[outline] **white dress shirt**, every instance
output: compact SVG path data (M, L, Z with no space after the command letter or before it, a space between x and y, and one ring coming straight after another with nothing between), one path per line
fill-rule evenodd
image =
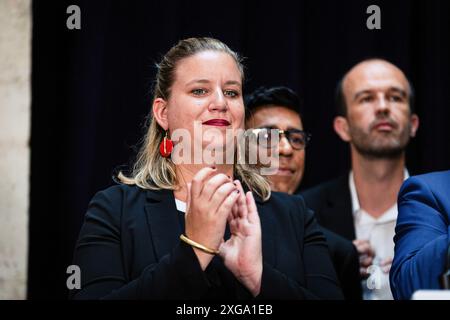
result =
M369 240L371 246L375 252L373 264L368 270L371 276L366 280L363 280L363 296L365 300L389 300L393 299L389 283L389 274L382 271L378 265L384 260L388 258L393 258L394 252L394 243L393 238L395 234L395 227L398 213L397 202L380 216L376 219L370 215L360 207L358 196L355 185L353 171L349 173L349 183L352 203L352 207L356 237L358 239ZM404 181L409 177L408 171L404 168Z

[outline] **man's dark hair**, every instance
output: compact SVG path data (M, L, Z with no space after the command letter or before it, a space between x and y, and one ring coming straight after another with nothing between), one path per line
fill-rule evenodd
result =
M287 87L281 86L278 86L269 88L264 87L260 87L250 94L246 95L244 101L246 109L246 121L252 116L252 114L257 108L265 106L281 106L286 107L298 113L301 118L302 116L302 107L299 96L291 89Z
M336 88L335 95L336 111L338 116L347 117L347 107L343 90L343 84L344 80L348 73L348 71L338 82ZM409 98L408 96L410 110L411 114L415 113L415 95L413 86L409 79L405 76L409 86ZM369 59L365 59L358 63L358 64L369 61L374 60L379 60L391 63L385 59L377 58L371 58Z

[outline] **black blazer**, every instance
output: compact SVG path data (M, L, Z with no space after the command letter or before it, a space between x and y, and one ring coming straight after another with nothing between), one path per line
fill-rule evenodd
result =
M313 210L318 223L323 227L323 231L327 239L330 252L335 269L346 299L353 300L357 300L362 299L362 292L361 281L359 270L359 260L357 252L351 241L355 239L355 232L352 209L351 196L348 180L348 174L333 180L316 186L301 193L308 207Z
M144 190L135 186L117 185L96 194L90 203L86 215L75 249L74 262L81 270L81 289L70 293L73 299L198 299L252 299L250 292L237 281L218 256L214 258L205 271L202 271L193 249L178 239L179 235L184 232L180 217L181 213L176 210L173 191L158 191ZM342 293L337 283L336 275L332 265L324 237L317 224L312 213L307 210L301 197L295 197L280 193L273 192L270 200L263 203L260 198L255 197L261 221L262 233L263 269L261 289L258 299L342 299ZM224 238L229 237L228 229Z
M359 257L356 248L351 241L327 229L322 227L322 232L324 233L329 249L330 255L340 283L344 296L346 300L362 300L362 289L359 268Z
M310 189L306 190L301 193L308 207L313 210L320 225L340 235L349 240L355 240L355 230L352 210L351 195L348 180L348 174L347 174L336 179L319 185Z

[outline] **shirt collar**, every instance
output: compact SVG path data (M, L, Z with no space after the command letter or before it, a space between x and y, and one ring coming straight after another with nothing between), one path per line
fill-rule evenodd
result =
M355 217L360 210L360 205L356 189L353 172L352 169L349 174L349 184L351 197L352 209L353 214ZM393 204L395 205L386 211L386 214L384 214L377 220L385 220L387 217L390 221L393 215L397 216L396 212L396 208L397 204ZM409 178L409 174L408 170L404 167L404 181Z
M175 202L177 210L182 212L185 213L186 211L186 202L179 200L175 198Z

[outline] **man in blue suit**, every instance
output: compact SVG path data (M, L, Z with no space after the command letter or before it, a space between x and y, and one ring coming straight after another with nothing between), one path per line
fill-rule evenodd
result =
M409 179L404 183L400 191L398 201L398 218L396 228L396 234L394 238L395 246L395 254L390 274L391 289L395 299L409 299L416 290L423 289L440 289L440 277L446 268L446 258L450 240L450 170L416 176Z

